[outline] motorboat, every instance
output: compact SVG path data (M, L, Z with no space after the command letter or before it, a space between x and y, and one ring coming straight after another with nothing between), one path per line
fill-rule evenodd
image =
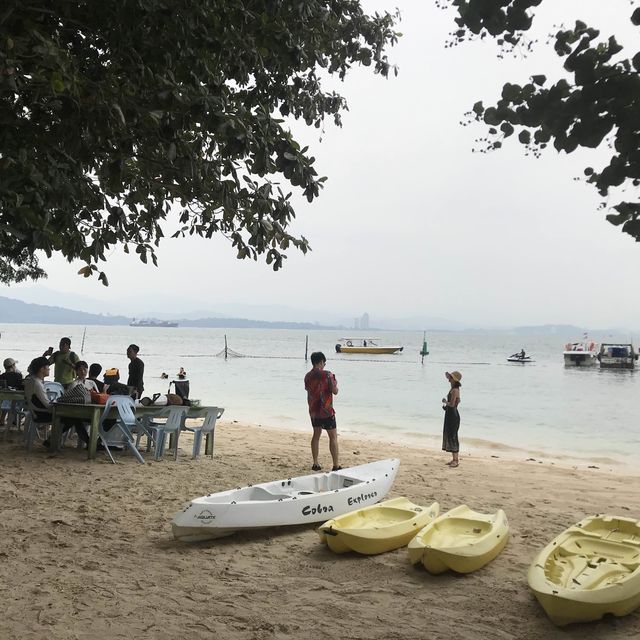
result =
M469 573L479 569L497 557L506 545L509 534L509 526L505 512L500 509L494 513L487 514L474 511L465 505L461 505L436 518L422 529L408 544L409 559L412 564L422 564L431 574L439 574L451 569L458 573Z
M534 361L530 356L522 355L522 352L513 354L507 358L508 362L516 363L520 363L524 364L534 362Z
M538 601L552 621L560 626L576 622L586 622L600 619L607 614L618 616L627 615L640 605L640 520L608 515L594 515L586 518L565 530L538 554L529 568L528 581Z
M414 504L405 497L399 497L353 511L327 521L318 528L319 537L334 553L343 553L351 551L366 555L380 554L404 546L429 522L439 515L439 505L436 501L428 507L422 507Z
M403 351L403 346L389 346L381 345L378 338L352 338L340 338L335 346L336 353L357 354L391 354L398 353Z
M597 345L594 341L590 341L585 337L584 341L576 342L570 342L565 345L563 354L565 366L576 366L574 367L594 366L597 362L598 349Z
M391 488L400 463L399 459L387 459L340 470L272 481L210 494L193 500L172 520L172 528L175 539L187 541L196 541L219 538L232 534L237 530L320 522L375 503L384 498Z
M601 368L628 369L634 369L636 360L638 359L638 355L634 349L633 344L629 343L602 343L599 351L597 355Z

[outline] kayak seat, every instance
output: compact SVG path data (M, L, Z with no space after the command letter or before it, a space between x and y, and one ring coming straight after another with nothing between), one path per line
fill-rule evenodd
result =
M265 500L263 501L282 499L291 497L290 495L282 493L278 493L272 492L264 488L260 487L253 487L250 494L247 498L249 500L257 500L255 501Z

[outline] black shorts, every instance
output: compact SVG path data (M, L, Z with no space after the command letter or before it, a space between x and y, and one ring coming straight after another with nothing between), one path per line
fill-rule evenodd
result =
M315 428L322 428L326 430L332 430L337 428L336 425L335 414L334 416L323 418L311 418L312 426Z

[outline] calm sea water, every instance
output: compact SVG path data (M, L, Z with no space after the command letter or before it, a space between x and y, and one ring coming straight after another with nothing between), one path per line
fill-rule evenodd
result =
M164 370L173 378L181 365L187 370L191 385L191 397L226 408L225 419L299 430L310 430L302 378L311 365L304 360L306 335L309 339L309 351L322 350L328 358L327 368L335 373L341 390L334 403L341 433L440 448L443 414L440 401L449 389L443 372L456 369L463 373L460 434L462 451L484 449L502 457L540 457L573 460L587 464L637 464L640 460L640 372L563 367L562 345L581 336L543 337L436 332L427 335L430 354L421 365L422 332L374 332L386 344L403 344L403 354L374 356L336 354L334 346L340 333L332 331L113 327L83 326L0 324L0 356L16 358L23 373L31 360L50 346L57 348L60 336L72 337L72 349L89 362L100 362L104 368L118 367L126 380L126 346L132 342L138 344L145 367L145 394L167 391L167 382L159 377ZM536 362L526 365L506 363L506 356L523 348ZM229 349L245 357L221 357L226 333ZM620 340L629 341L629 336L615 336Z

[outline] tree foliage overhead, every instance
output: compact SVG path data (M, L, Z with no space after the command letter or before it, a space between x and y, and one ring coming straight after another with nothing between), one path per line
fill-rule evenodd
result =
M640 51L628 57L620 55L623 49L614 36L602 39L598 30L577 19L571 28L558 30L553 36L554 50L562 58L567 77L549 86L544 75L533 75L526 84L504 84L500 100L488 109L480 101L473 106L474 117L489 126L489 149L500 148L504 139L516 134L520 142L536 155L551 143L559 151L572 152L579 147L593 148L609 144L611 156L607 165L596 170L590 167L585 169L586 180L594 185L602 196L611 196L613 189L620 187L633 193L632 201L620 201L612 207L617 212L606 215L609 221L640 242L640 205L637 188L640 184ZM455 20L459 28L453 35L458 42L475 37L494 36L502 46L511 49L522 44L533 21L533 8L541 4L542 0L449 0L459 13ZM629 9L631 23L636 26L640 25L640 9Z
M172 236L196 235L208 238L220 232L236 246L238 258L262 256L278 270L290 245L306 253L308 240L293 236L288 229L294 215L288 188L298 187L310 202L317 196L323 182L314 169L314 158L291 135L284 118L302 119L308 126L320 127L328 116L337 124L346 105L341 95L322 89L321 75L332 74L342 80L353 65L370 66L385 77L391 69L384 50L395 42L397 13L365 15L358 0L120 0L113 2L34 0L5 0L0 7L0 281L7 283L46 275L33 252L38 250L85 262L84 275L91 275L117 244L156 264L155 249L169 226Z

